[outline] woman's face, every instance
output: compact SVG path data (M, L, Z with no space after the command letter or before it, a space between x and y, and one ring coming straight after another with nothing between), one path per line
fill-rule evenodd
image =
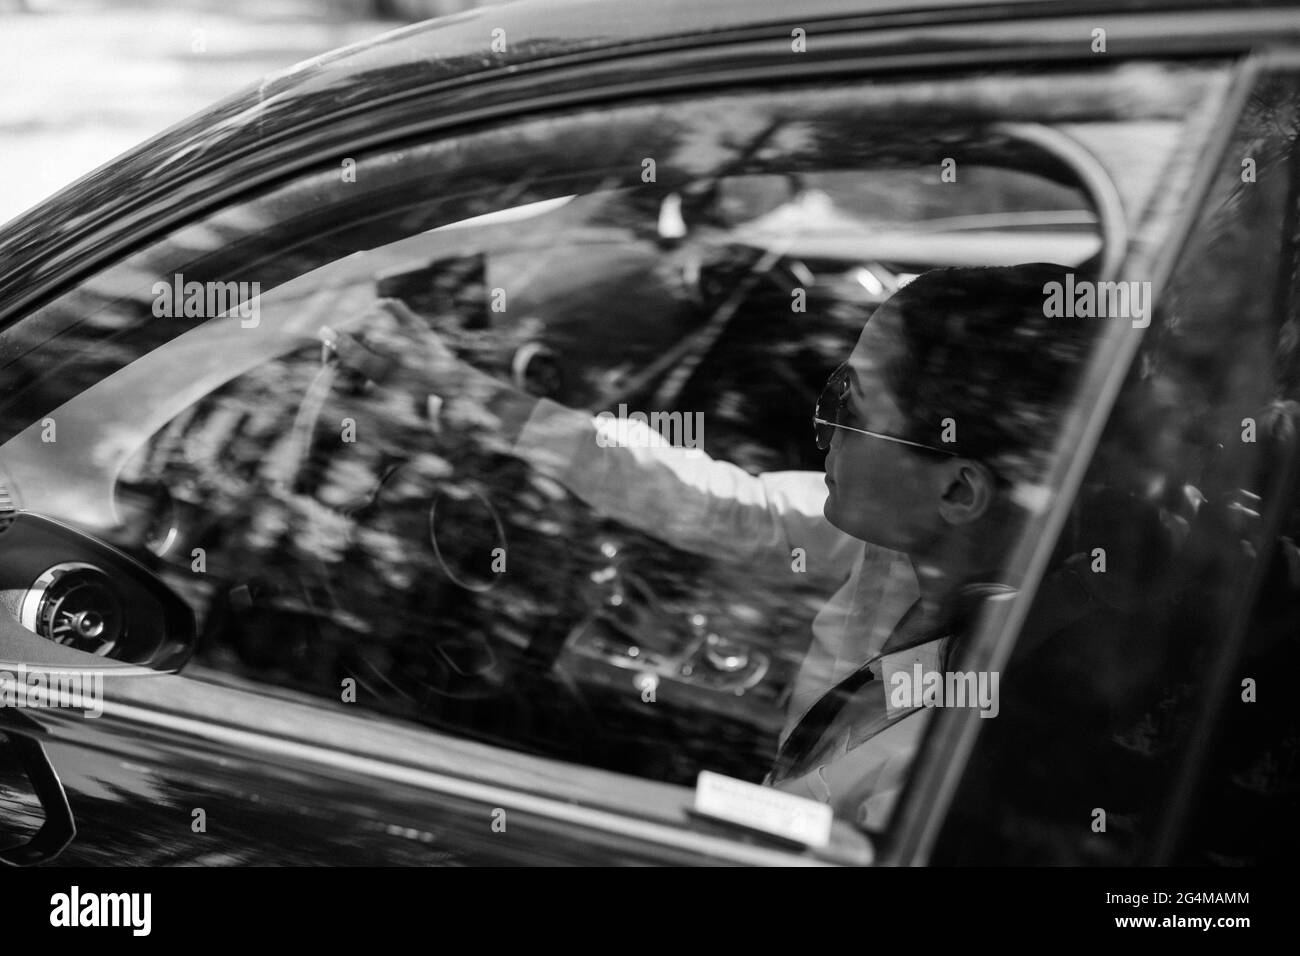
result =
M823 513L831 524L850 535L880 546L913 554L928 547L944 527L937 508L946 482L944 459L901 444L836 427L833 432L825 463L828 494ZM865 327L848 361L850 387L840 423L901 438L908 434L904 416L886 388L883 368L901 346L895 331L895 319L887 305L878 310Z

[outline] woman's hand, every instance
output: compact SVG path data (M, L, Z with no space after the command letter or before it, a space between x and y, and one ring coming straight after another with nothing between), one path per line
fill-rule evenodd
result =
M496 439L512 445L536 406L537 398L481 371L457 357L438 333L399 299L378 299L374 309L364 320L367 341L398 357L403 385L410 390L424 393L431 423L437 429L448 427L459 430L478 428L491 432Z

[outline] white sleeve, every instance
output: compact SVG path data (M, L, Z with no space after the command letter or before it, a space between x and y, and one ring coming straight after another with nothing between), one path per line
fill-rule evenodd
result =
M539 402L514 445L513 452L557 480L596 511L685 550L707 556L791 568L794 548L802 548L809 576L845 578L863 542L837 530L821 513L827 493L822 473L802 471L774 472L754 476L734 464L710 458L701 450L674 446L644 423L591 416L544 399Z

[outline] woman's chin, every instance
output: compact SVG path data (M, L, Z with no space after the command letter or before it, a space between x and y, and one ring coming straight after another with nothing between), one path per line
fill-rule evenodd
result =
M848 520L836 510L833 491L823 506L823 515L830 524L842 532L865 543L896 550L896 545L885 541L890 536L879 534L869 526L864 527L863 523Z
M836 504L834 490L826 500L823 507L823 515L830 524L839 530L854 537L858 536L851 527L848 527L839 513Z

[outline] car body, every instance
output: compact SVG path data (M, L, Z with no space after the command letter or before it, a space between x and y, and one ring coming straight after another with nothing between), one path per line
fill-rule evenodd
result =
M0 229L0 350L8 367L0 461L13 511L0 538L1 581L26 629L6 621L0 652L5 665L103 668L104 713L93 720L60 708L5 709L15 760L0 779L0 816L36 840L8 862L261 864L608 863L1250 862L1267 855L1254 830L1221 845L1196 826L1215 806L1274 825L1287 800L1285 710L1234 718L1242 682L1295 657L1294 447L1285 410L1269 418L1259 460L1237 461L1221 437L1258 395L1247 382L1276 344L1276 401L1296 398L1294 266L1291 167L1300 10L1290 5L959 3L639 3L567 1L475 9L306 62L154 138ZM819 468L806 422L819 385L875 306L912 275L936 266L1010 263L1044 258L1167 293L1182 321L1106 328L1064 431L1034 527L1013 555L1022 595L979 633L984 666L1036 666L1016 640L1092 469L1114 468L1168 498L1197 462L1209 487L1254 496L1250 527L1190 518L1187 582L1218 580L1208 609L1170 611L1143 648L1087 647L1082 658L1045 663L1041 685L1080 687L1066 714L1115 697L1146 736L1121 740L1135 792L1099 841L1093 797L1066 826L1061 795L1032 799L1057 769L1035 765L1021 781L991 775L1010 754L1050 751L1034 697L995 733L969 712L936 718L891 827L867 833L840 819L827 846L800 848L692 814L690 785L704 768L757 782L776 745L815 597L803 578L758 586L751 566L692 556L583 506L484 447L458 462L454 480L426 456L321 451L317 425L332 414L409 451L419 416L386 398L359 320L377 294L464 317L448 335L480 365L575 407L699 410L711 424L709 452L754 472ZM210 281L257 280L269 322L168 325L190 315L146 310L171 261ZM59 566L111 591L136 643L37 639ZM438 544L441 520L480 550L505 537L532 562L520 588ZM590 186L639 153L660 157L662 189ZM1175 658L1189 669L1157 721L1157 692L1113 675L1166 673ZM930 201L954 148L980 189ZM1113 740L1079 742L1078 767L1118 774ZM1130 399L1130 369L1157 367L1165 403ZM813 106L817 153L777 134ZM321 316L342 339L325 340L353 376L321 373ZM1249 756L1214 729L1266 723ZM434 652L394 637L422 626L441 635ZM856 116L881 125L866 146L849 134ZM1276 296L1241 311L1270 274ZM264 483L258 468L280 456L287 471ZM803 290L810 305L791 326L790 298ZM415 177L422 163L443 174L437 189ZM384 703L353 707L357 683ZM357 198L336 198L333 183L359 184ZM513 305L498 313L489 303L508 287ZM1260 181L1260 197L1223 190ZM636 320L607 321L612 302Z

